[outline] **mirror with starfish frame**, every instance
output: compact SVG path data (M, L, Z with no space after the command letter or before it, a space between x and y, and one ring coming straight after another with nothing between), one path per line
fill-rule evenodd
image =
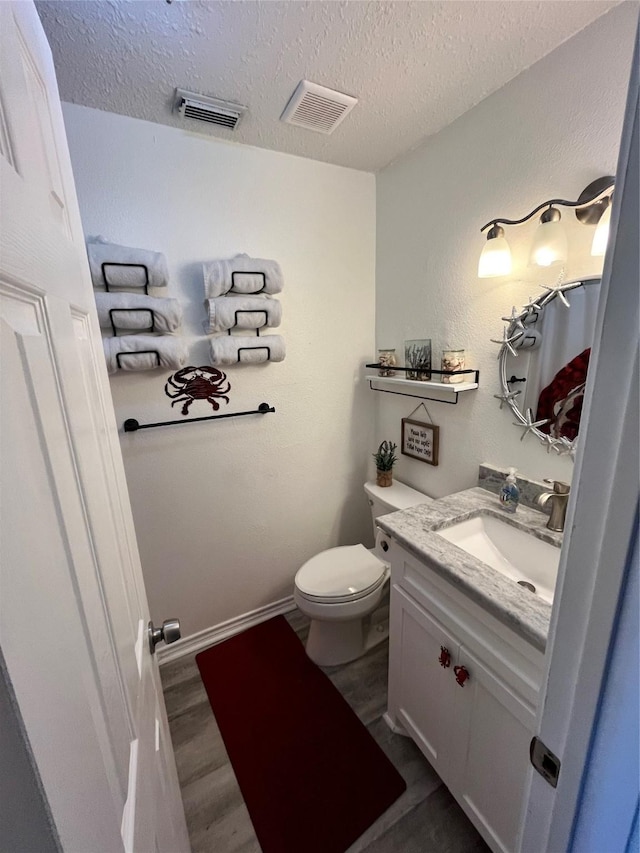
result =
M514 425L522 429L521 440L532 434L548 451L575 458L579 423L591 345L594 333L600 277L596 275L564 282L564 270L554 286L544 286L541 294L529 300L519 313L514 305L510 316L501 318L505 322L501 339L492 339L500 348L498 358L501 393L493 396L499 400L501 410L506 404L515 418ZM574 291L573 301L568 297ZM571 301L575 304L572 314Z

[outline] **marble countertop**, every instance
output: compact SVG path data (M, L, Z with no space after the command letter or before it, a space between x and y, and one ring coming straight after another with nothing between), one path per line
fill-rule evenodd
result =
M439 529L475 516L480 513L492 515L545 541L560 547L563 535L546 529L547 518L544 514L521 504L515 514L508 514L500 508L496 495L477 487L436 500L377 518L376 524L414 556L423 562L500 621L541 651L545 651L552 606L533 593L529 593L491 567L435 533Z

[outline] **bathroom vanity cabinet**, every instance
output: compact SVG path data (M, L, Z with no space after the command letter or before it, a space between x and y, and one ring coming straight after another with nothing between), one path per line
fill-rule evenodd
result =
M529 744L534 734L535 714L542 673L544 655L394 541L389 539L391 567L390 663L388 722L395 730L411 736L494 852L511 853L515 850L529 762Z

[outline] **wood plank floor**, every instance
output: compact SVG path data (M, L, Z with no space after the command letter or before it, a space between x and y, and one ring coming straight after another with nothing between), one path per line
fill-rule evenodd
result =
M388 647L386 641L355 662L324 669L407 782L407 791L344 853L490 853L488 848L412 741L392 733L381 718L386 709ZM260 853L260 848L192 655L161 667L162 683L193 853ZM297 609L286 617L303 641L308 631L308 620Z

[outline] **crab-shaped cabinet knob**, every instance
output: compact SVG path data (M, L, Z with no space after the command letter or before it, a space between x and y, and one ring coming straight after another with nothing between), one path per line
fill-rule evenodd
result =
M468 670L463 666L455 666L454 669L455 678L457 683L462 687L463 687L465 683L470 677Z
M442 646L440 648L440 654L438 660L440 664L443 668L448 668L451 664L451 656L449 651L446 647Z

